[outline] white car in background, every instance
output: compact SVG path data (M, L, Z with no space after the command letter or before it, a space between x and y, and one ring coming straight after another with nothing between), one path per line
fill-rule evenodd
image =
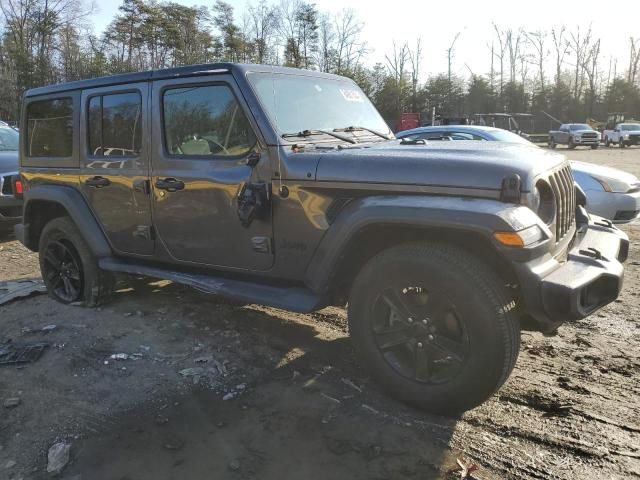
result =
M640 180L632 174L616 169L578 161L571 161L574 178L576 182L586 194L587 200L587 210L594 214L608 219L615 223L628 223L640 216ZM534 144L517 134L498 128L482 126L463 125L421 127L396 133L396 138L401 139L405 138L430 140L449 141L463 140L496 141L524 144L538 148Z
M577 161L571 161L574 178L584 191L587 197L587 209L594 214L610 219L615 223L627 223L637 218L640 214L640 180L632 174L613 168Z

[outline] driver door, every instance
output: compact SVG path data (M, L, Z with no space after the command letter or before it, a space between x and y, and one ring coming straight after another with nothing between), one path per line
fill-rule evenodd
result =
M153 133L151 164L152 211L156 240L176 263L185 263L253 270L267 270L273 265L273 254L271 246L272 228L270 206L246 226L239 219L237 197L246 183L258 184L268 176L268 156L259 146L256 134L257 129L231 75L216 75L214 79L199 77L155 81L152 86L153 110Z

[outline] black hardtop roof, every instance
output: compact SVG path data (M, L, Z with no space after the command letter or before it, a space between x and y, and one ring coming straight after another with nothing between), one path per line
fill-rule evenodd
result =
M56 84L30 89L25 92L25 97L33 97L70 91L154 80L204 75L213 75L217 73L231 73L239 75L243 75L248 72L254 72L304 75L322 77L330 79L345 79L336 75L301 69L277 66L229 63L215 63L213 64L200 64L157 70L120 74L89 79Z

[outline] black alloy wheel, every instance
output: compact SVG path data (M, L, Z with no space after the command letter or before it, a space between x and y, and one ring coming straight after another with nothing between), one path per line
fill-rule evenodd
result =
M48 287L52 289L55 295L64 301L70 303L81 299L83 282L82 273L82 266L80 258L73 246L63 240L49 242L44 255L43 264L43 277L46 279Z

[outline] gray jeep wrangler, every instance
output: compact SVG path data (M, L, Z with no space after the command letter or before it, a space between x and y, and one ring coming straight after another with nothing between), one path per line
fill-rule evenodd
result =
M91 308L106 301L114 289L115 272L167 279L238 300L307 313L331 305L348 305L349 330L356 350L370 374L396 398L434 412L451 414L472 408L490 397L507 379L517 359L522 327L552 334L562 322L584 318L619 296L628 249L627 237L606 220L588 216L565 157L535 148L494 142L398 141L354 81L333 75L267 66L215 64L129 74L38 88L25 93L22 112L21 179L24 195L24 219L15 232L28 249L39 252L42 274L51 297L63 303L80 302Z

